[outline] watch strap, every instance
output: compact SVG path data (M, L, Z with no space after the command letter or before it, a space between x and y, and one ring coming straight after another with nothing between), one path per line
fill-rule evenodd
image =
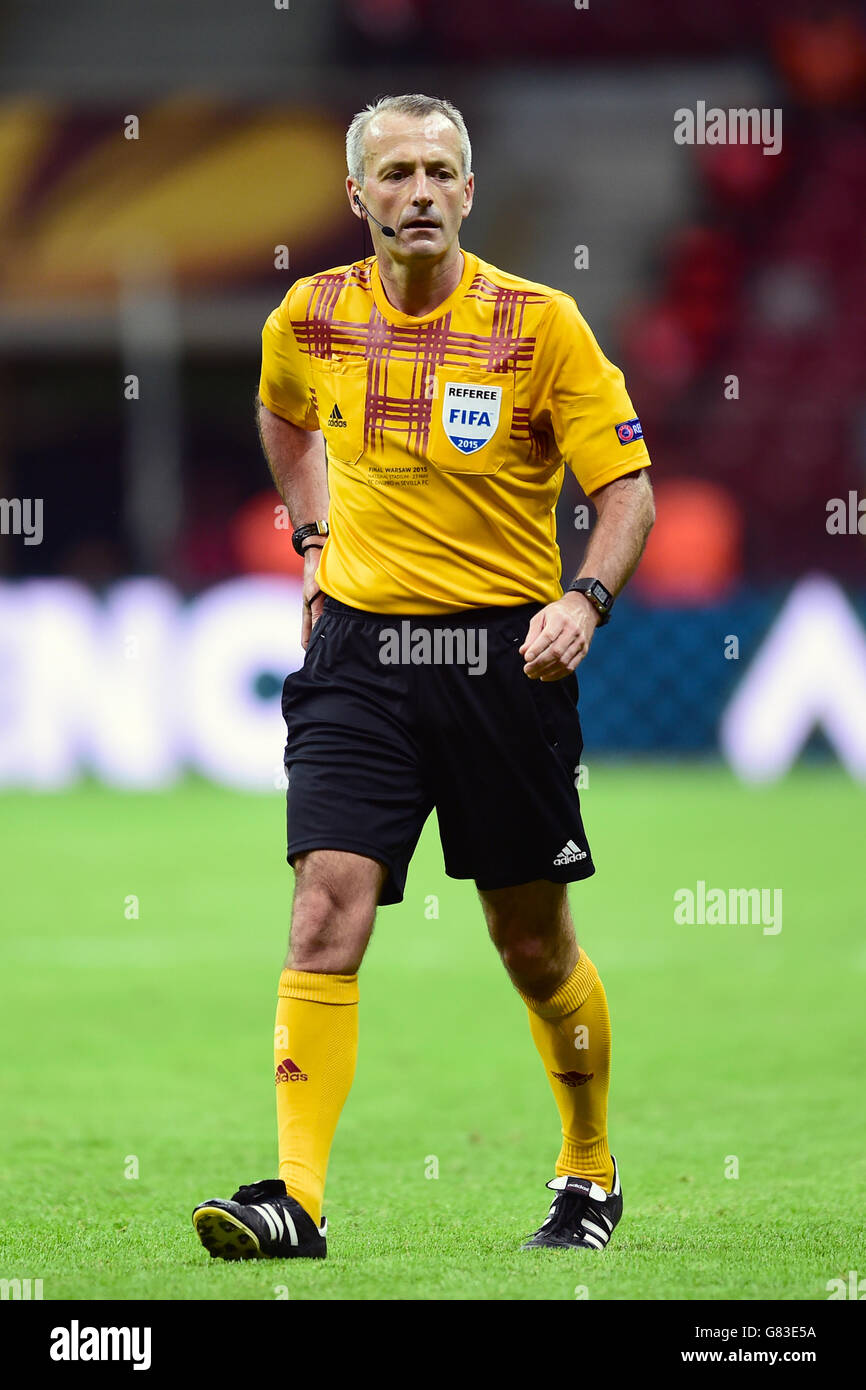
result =
M569 587L568 592L582 592L599 614L599 626L604 625L609 622L614 601L613 594L595 577L584 577L574 580Z
M329 533L329 526L327 520L318 520L298 526L292 534L292 545L296 552L302 556L305 549L303 542L310 537L316 535L327 537Z

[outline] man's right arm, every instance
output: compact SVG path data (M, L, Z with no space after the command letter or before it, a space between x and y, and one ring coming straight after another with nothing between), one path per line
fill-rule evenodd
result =
M300 428L272 412L258 398L256 412L259 435L268 466L278 491L286 505L294 529L308 522L327 518L329 503L325 446L322 431ZM306 648L313 622L320 616L323 601L315 579L323 540L311 536L305 543L304 596L304 611L302 631L302 645Z
M257 421L260 439L275 484L288 509L294 528L306 523L327 517L329 502L324 438L321 430L308 430L295 425L272 412L258 398L257 403Z

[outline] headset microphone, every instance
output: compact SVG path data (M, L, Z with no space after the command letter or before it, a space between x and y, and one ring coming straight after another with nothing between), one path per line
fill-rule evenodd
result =
M364 212L367 216L379 226L383 234L387 237L392 238L396 236L396 232L393 228L382 223L374 216L369 211L361 201L359 196L356 192L354 195L354 201Z

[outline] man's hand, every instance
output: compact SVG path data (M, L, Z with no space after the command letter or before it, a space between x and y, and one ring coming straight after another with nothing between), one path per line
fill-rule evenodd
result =
M303 649L307 649L314 623L320 618L324 602L324 596L318 586L315 576L320 560L320 553L323 545L311 540L304 548L303 613L301 641Z
M560 599L548 605L532 618L524 642L519 649L525 660L524 673L530 678L545 681L557 681L572 673L587 654L599 616L591 602L580 592L568 592Z

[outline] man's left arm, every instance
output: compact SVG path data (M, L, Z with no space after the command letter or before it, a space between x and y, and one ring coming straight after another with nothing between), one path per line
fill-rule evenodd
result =
M647 468L619 477L591 494L598 515L577 577L596 577L615 596L622 590L636 568L655 518L653 495ZM520 651L525 660L524 673L530 678L545 681L559 680L572 673L587 654L600 614L585 594L572 591L548 605L533 617Z

